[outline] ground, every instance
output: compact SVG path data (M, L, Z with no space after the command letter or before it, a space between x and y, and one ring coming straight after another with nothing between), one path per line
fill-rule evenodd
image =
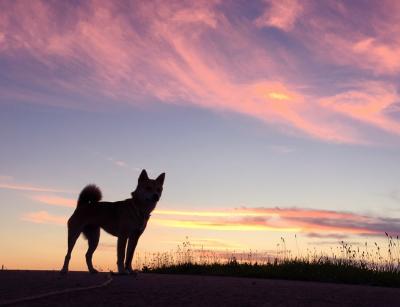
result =
M57 295L16 304L18 306L165 306L316 306L400 306L400 289L351 285L275 280L228 277L220 277L177 275L140 274L136 277L130 276L112 276L113 280L107 285L103 287ZM111 277L107 273L102 273L94 275L84 272L71 272L65 276L53 271L0 271L0 306L15 299L62 290L103 284Z

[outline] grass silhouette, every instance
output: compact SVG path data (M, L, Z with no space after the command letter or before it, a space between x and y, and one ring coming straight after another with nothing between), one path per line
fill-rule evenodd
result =
M250 251L245 253L228 252L224 253L194 248L188 238L180 245L175 252L155 253L146 258L142 266L142 271L146 273L185 274L246 277L295 280L383 286L390 287L400 287L400 245L398 237L394 238L385 233L387 238L387 249L383 252L380 246L375 242L371 248L366 242L362 248L341 241L338 247L329 254L319 253L308 250L306 256L293 256L290 250L286 249L285 239L281 237L281 242L277 245L279 249L275 255L264 254Z

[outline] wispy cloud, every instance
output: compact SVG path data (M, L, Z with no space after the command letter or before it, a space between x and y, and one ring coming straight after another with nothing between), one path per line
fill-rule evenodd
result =
M128 169L137 172L142 170L140 168L131 166L128 162L118 159L116 159L112 157L107 157L106 159L112 163L116 166L120 168Z
M400 189L395 189L391 190L388 194L388 197L396 202L399 202L400 204Z
M122 167L126 167L127 165L127 163L123 161L119 160L116 160L114 163L118 166Z
M273 152L280 154L288 154L296 151L296 149L292 147L281 145L271 145L270 148Z
M28 94L26 87L2 87L5 96L22 101L55 104L71 107L71 102L54 99L62 92L71 92L85 96L103 96L110 100L144 102L154 98L163 103L187 104L220 112L236 112L269 123L285 133L303 135L331 142L368 143L371 137L364 129L364 124L400 136L400 131L397 123L386 115L385 111L399 99L393 88L397 84L383 75L397 76L400 71L398 60L400 49L399 30L391 25L397 24L398 3L387 1L376 9L371 2L360 8L349 2L317 3L292 0L259 2L262 12L251 19L238 16L234 8L216 1L176 2L165 1L109 2L93 0L80 5L43 1L2 1L0 8L0 57L8 66L17 68L7 77L25 81L30 85ZM332 66L338 69L345 67L350 73L330 83L329 93L321 93L315 80L309 76L309 70L319 73L327 65L332 72ZM378 75L385 88L343 89L343 82L376 81ZM33 61L42 68L28 75L21 65L21 59ZM359 9L372 18L359 19L359 27L354 27L353 17L359 15ZM321 63L304 69L305 49L308 63L318 59ZM285 34L273 35L267 31L276 28ZM124 161L115 160L115 164L125 168ZM370 72L355 80L357 75L366 70ZM362 108L357 102L364 99ZM56 74L61 68L64 73Z
M29 222L41 224L62 225L66 225L68 217L64 216L54 215L49 213L46 211L39 211L37 212L33 212L25 213L21 218L21 220Z
M332 233L325 234L323 233L315 233L311 232L306 234L307 237L315 239L328 239L326 238L332 239L343 240L348 238L349 236L348 234ZM332 241L322 241L325 242L331 242L332 244ZM322 242L321 240L320 242Z

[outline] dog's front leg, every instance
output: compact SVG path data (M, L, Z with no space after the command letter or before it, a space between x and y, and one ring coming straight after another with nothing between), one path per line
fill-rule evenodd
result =
M125 236L120 236L118 237L117 246L117 259L118 273L121 274L127 274L127 273L124 268L125 249L126 247L127 237Z
M132 235L129 237L126 255L125 262L125 270L131 274L133 273L132 265L132 261L135 249L137 245L140 234L138 233L133 235Z

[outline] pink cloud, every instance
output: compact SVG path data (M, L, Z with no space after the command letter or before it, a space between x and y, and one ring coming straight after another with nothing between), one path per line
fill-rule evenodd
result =
M40 192L61 193L73 193L73 191L68 190L49 187L40 186L17 182L16 181L12 176L0 175L0 189L13 190L25 191L34 192Z
M33 84L42 82L53 89L89 96L102 95L112 101L133 101L137 104L156 98L161 102L173 104L188 104L220 112L234 112L246 115L276 126L279 130L289 134L304 135L331 142L368 143L368 137L353 120L397 134L399 126L383 114L384 108L392 104L396 95L387 84L382 92L375 87L372 92L338 91L332 95L321 96L305 90L313 87L302 78L302 59L284 45L260 34L260 27L275 27L287 32L323 61L372 71L377 74L394 74L399 72L398 56L400 43L398 30L391 30L388 38L388 24L397 17L389 15L387 21L373 19L374 35L355 29L351 23L341 24L336 20L318 12L312 5L293 0L282 1L267 1L264 12L253 20L229 18L229 10L223 10L217 1L179 3L174 1L116 2L92 1L80 6L58 5L43 1L15 1L2 4L4 14L0 14L0 56L11 59L15 56L29 55L46 68L50 76L43 80L35 77ZM3 95L33 102L77 107L77 103L53 97L41 97L42 93L6 88ZM368 110L363 111L346 99L350 95L365 99ZM340 16L348 18L352 11L346 6L329 4ZM385 94L377 110L374 101L381 93ZM61 66L65 77L54 74Z
M294 26L297 19L301 14L303 10L303 6L301 2L297 0L289 0L275 1L266 1L266 7L264 13L255 20L256 26L261 27L275 27L282 30L286 31L290 31Z
M354 55L364 60L364 62L359 62L359 65L364 67L368 69L376 71L378 73L383 73L394 74L400 72L400 64L398 60L400 53L400 40L390 43L379 42L377 38L370 37L366 37L353 44L352 49Z
M336 112L341 113L360 121L367 123L376 127L396 134L400 134L400 124L393 118L389 116L388 111L392 105L394 105L400 101L400 97L395 89L392 85L381 82L367 82L358 85L355 89L343 92L333 96L321 99L320 102L323 107L328 108Z
M249 213L254 213L260 216L265 215L269 216L272 215L277 215L284 218L293 218L291 217L302 218L306 217L313 218L329 218L338 219L359 220L363 220L367 219L363 216L358 214L347 212L341 212L330 210L318 210L314 209L294 208L281 208L277 207L273 208L248 208L244 207L242 208L235 209L236 212Z
M398 59L400 55L400 29L393 25L399 22L399 5L398 1L384 0L378 3L365 3L361 6L340 2L330 2L320 5L314 4L306 18L302 19L301 26L293 29L293 35L304 41L309 50L326 62L344 65L350 68L366 69L376 75L397 75L400 71L400 65Z
M38 192L51 192L58 193L56 192L63 193L70 193L71 191L59 189L55 189L51 188L34 186L21 184L13 183L0 183L0 189L15 190L27 191Z

